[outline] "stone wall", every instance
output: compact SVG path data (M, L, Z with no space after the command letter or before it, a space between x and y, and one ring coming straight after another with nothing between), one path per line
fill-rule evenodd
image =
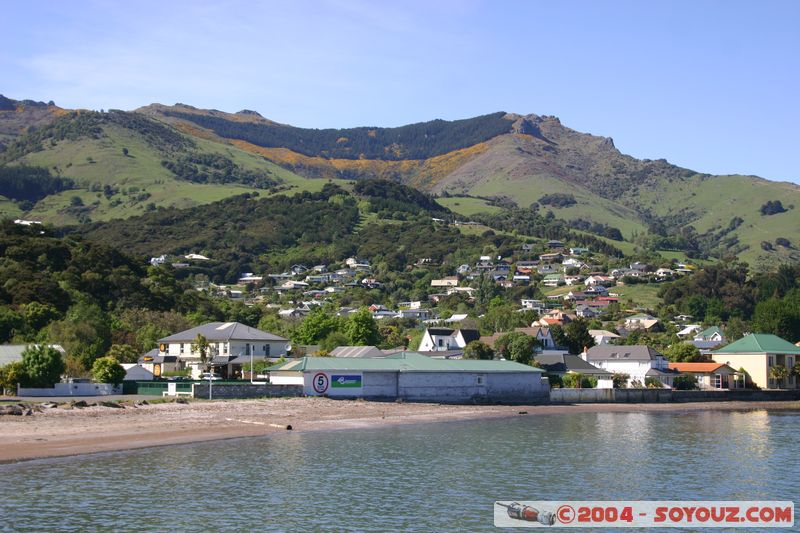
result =
M576 389L563 388L550 390L550 403L651 403L684 402L748 401L785 401L800 400L800 391L794 390L760 390L700 391L681 391L665 389Z
M252 384L249 383L233 384L228 383L224 384L216 384L212 385L212 395L213 399L239 399L273 397L294 397L303 396L303 385L297 385ZM192 385L192 397L196 398L207 399L209 396L209 387L208 383L196 383Z

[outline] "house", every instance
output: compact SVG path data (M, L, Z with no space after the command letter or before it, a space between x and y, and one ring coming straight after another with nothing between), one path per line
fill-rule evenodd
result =
M656 318L647 314L636 314L625 319L624 324L625 329L630 330L637 330L658 331L660 328L660 321Z
M276 290L280 291L291 290L306 289L310 286L308 283L299 281L291 280L287 280L276 288Z
M443 321L446 323L451 323L460 322L468 318L468 314L454 314L449 318Z
M534 359L539 365L544 370L549 374L553 374L562 377L568 373L577 373L597 378L597 388L613 388L613 376L611 372L602 369L595 366L575 355L564 353L550 353L537 355Z
M575 311L576 315L581 318L585 318L589 319L594 318L600 316L603 312L584 304L576 305Z
M578 317L571 315L561 310L550 310L543 315L537 320L532 323L532 327L547 327L555 325L563 326Z
M237 322L212 322L165 337L158 340L160 356L176 356L181 368L190 368L194 377L200 376L207 364L220 370L223 377L233 376L236 371L241 369L242 365L250 362L251 356L257 359L275 358L286 354L290 342L282 337L247 326ZM197 345L198 336L204 337L208 344L205 364Z
M418 320L422 321L430 319L430 309L415 308L417 309L403 309L398 311L395 316L399 318L409 318Z
M494 401L528 403L548 400L548 389L541 369L509 361L448 359L428 357L416 352L399 352L385 357L361 358L306 357L281 364L269 369L270 381L275 384L302 384L306 396L326 396L342 398L398 399L413 401L468 403Z
M531 252L535 249L536 245L532 243L523 243L521 247L521 251L524 252L530 253Z
M569 249L571 255L575 256L579 256L589 254L590 250L588 248L578 247L573 247Z
M703 390L742 388L744 385L743 374L738 372L727 364L712 362L669 362L669 368L681 374L688 374L694 376L697 380L698 387Z
M431 328L427 328L418 347L418 351L440 351L454 349L463 349L470 342L480 339L480 334L477 330L471 329Z
M762 388L783 388L798 389L798 376L791 376L779 382L770 375L772 368L781 366L790 371L800 360L800 347L793 344L775 335L758 333L747 335L736 341L710 353L712 359L718 363L723 363L739 370L743 369L747 373L746 380Z
M184 258L189 260L193 260L206 261L210 259L206 256L199 254L194 253L190 253L185 255Z
M548 274L544 276L542 283L544 286L551 287L557 287L565 284L565 280L563 275L553 273L555 274Z
M360 267L365 267L369 268L370 264L368 260L352 257L345 259L345 264L349 267L356 270Z
M584 281L585 285L588 287L600 286L605 287L609 287L614 285L615 283L611 277L603 275L589 275Z
M125 369L126 373L122 381L151 381L155 379L155 377L153 373L142 365L135 363L124 363L120 365Z
M453 277L448 277L440 279L435 279L431 280L430 285L432 287L455 287L459 284L459 280L457 276L451 276Z
M702 326L698 324L688 324L684 328L677 332L677 336L682 338L687 337L694 336L702 330Z
M559 272L559 270L555 265L547 264L545 265L541 265L537 268L537 272L540 274L545 275L557 273Z
M525 275L517 274L513 276L512 281L515 284L522 285L526 285L530 283L530 275Z
M313 266L311 270L312 270L319 273L327 273L328 269L327 265L322 264Z
M559 262L563 259L563 255L560 253L548 253L544 254L541 254L539 258L542 262Z
M0 368L8 364L22 361L22 354L29 346L34 347L40 346L36 344L4 344L0 346ZM65 350L61 345L55 344L47 345L47 347L56 349L62 356L66 354ZM2 392L2 387L0 387L0 392Z
M707 351L727 343L726 337L719 327L715 326L712 326L696 334L692 340L692 344L702 351Z
M632 271L636 271L644 273L649 271L649 268L647 264L639 262L635 262L629 265L629 269Z
M252 272L242 273L238 281L238 284L255 283L263 281L263 277L254 275Z
M291 266L290 271L295 275L300 275L305 273L310 269L304 265L300 264L296 264Z
M618 334L605 330L597 330L593 329L589 330L589 334L593 337L596 345L601 345L610 344L620 337Z
M161 354L158 347L149 351L140 357L136 363L151 373L155 378L159 378L166 372L176 372L183 369L181 364L178 360L178 356L172 356L165 354Z
M155 257L151 257L149 261L150 264L154 266L160 265L165 263L166 261L166 255L162 254L162 255Z
M564 243L558 240L549 240L546 244L547 247L551 249L560 249L564 248Z
M539 312L547 308L542 300L532 299L521 299L521 305L522 309L527 310L533 310Z
M584 277L579 275L567 275L563 277L565 285L578 285L582 283L584 279Z
M653 348L643 345L621 346L605 344L595 346L583 352L580 357L593 365L613 373L627 374L629 377L628 386L644 386L646 378L655 378L667 387L672 387L674 377L678 372L669 369L668 362L664 356Z
M461 275L465 275L471 271L471 267L467 264L463 264L459 266L457 270L457 274Z
M293 308L295 309L284 309L277 311L280 318L288 319L293 318L301 318L309 314L310 311L307 309Z
M539 341L541 348L536 349L537 352L544 350L552 350L556 348L552 335L549 328L536 326L537 327L519 328L515 328L513 331L533 337ZM495 341L510 332L495 332L494 334L487 336L481 336L479 340L483 343L494 349Z
M564 259L561 263L563 267L570 268L580 268L585 267L585 263L577 259L569 257L571 258Z

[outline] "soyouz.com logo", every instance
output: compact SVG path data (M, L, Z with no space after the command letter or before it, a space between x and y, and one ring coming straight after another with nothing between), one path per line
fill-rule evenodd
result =
M711 528L790 528L794 526L794 502L788 501L496 501L494 508L494 526L499 527L559 527L584 528L613 527L617 528L676 527Z

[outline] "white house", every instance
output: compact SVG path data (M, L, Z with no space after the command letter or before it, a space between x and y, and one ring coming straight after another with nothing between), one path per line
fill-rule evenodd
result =
M589 330L589 334L593 337L596 345L600 345L611 344L611 342L620 337L618 334L605 330Z
M668 387L672 387L673 379L677 372L669 369L668 362L664 356L654 349L644 345L620 346L604 344L592 347L581 354L581 358L595 366L613 373L627 374L629 378L628 385L632 385L635 381L637 385L644 386L646 378L651 377L656 379Z
M463 349L469 342L481 339L478 330L468 329L432 328L427 328L418 347L418 351L422 352L435 351L443 351L455 349Z
M159 356L176 356L182 368L190 367L194 378L198 376L205 370L197 344L198 335L203 336L207 342L206 363L220 369L223 377L231 376L241 365L250 363L251 356L256 359L276 358L286 354L290 342L282 337L247 326L237 322L212 322L159 339Z
M453 287L457 286L459 281L457 275L452 277L448 277L440 279L435 279L431 280L430 287Z

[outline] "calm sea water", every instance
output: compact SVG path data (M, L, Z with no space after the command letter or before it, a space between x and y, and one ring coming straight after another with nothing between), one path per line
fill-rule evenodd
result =
M638 499L709 500L793 500L800 471L797 453L800 412L708 412L680 413L598 413L517 417L512 419L445 423L365 430L293 434L49 460L0 466L0 531L479 531L492 530L494 500L634 500Z

